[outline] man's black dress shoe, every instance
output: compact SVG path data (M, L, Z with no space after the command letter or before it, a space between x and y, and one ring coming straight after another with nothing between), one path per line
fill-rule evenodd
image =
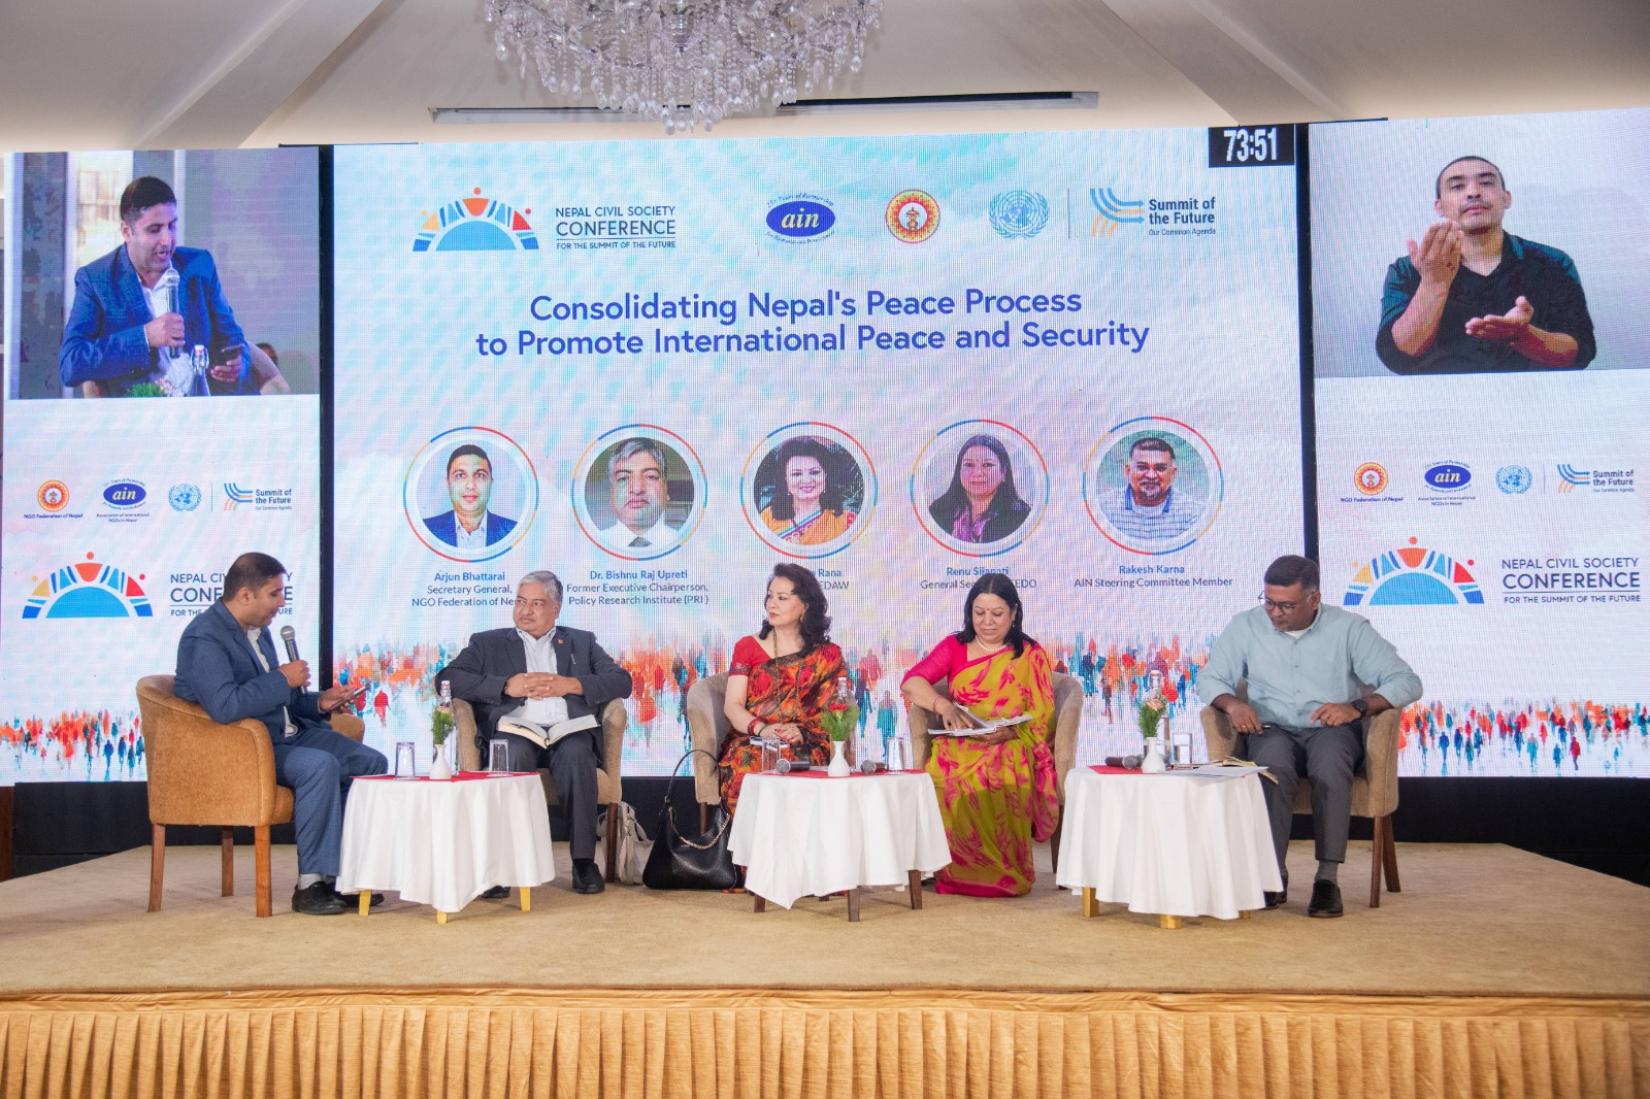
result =
M1285 903L1287 895L1287 890L1281 890L1279 891L1263 891L1264 908L1268 909L1272 909L1280 907Z
M332 885L334 894L350 909L357 909L359 902L359 893L351 893L347 894L337 891L335 881ZM369 907L377 907L383 903L384 895L380 892L373 892L370 896Z
M510 894L510 888L502 885L496 885L483 891L480 895L482 899L495 900L507 899Z
M1340 917L1343 913L1341 894L1337 883L1328 881L1319 880L1314 882L1312 894L1306 914L1311 917L1325 918Z
M599 894L605 890L605 882L601 873L593 859L574 860L572 890L577 894Z
M330 915L341 914L346 911L346 905L329 883L323 880L304 888L295 888L292 898L292 910L297 913L315 915Z

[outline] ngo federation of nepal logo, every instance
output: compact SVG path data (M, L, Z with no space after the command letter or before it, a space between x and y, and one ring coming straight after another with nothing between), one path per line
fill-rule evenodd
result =
M771 206L765 217L766 226L773 238L790 243L809 243L831 237L836 227L836 214L830 201L815 194L797 194L780 199Z
M530 208L518 211L506 203L485 196L478 186L471 195L450 201L433 212L421 210L422 223L412 245L414 253L436 251L539 251L538 238L525 215L532 213Z
M39 486L36 497L38 506L45 512L54 514L63 511L68 505L70 498L69 488L62 480L51 479L46 481Z
M1355 564L1353 576L1347 587L1343 601L1345 606L1412 605L1482 605L1485 601L1482 590L1469 566L1474 566L1472 559L1463 562L1442 551L1420 546L1417 538L1411 536L1406 544L1383 552L1367 563Z
M934 235L940 224L940 205L928 192L917 189L908 189L896 194L888 203L885 209L885 224L894 237L904 243L912 244L924 242Z
M1049 224L1049 205L1047 199L1039 193L1022 189L1015 189L999 193L993 198L989 208L990 223L997 233L1007 239L1030 239L1041 233Z
M35 578L36 584L25 602L22 613L23 620L86 618L152 618L153 609L149 598L140 582L146 578L141 574L135 577L120 568L97 562L93 553L86 553L86 560L64 565L43 578Z

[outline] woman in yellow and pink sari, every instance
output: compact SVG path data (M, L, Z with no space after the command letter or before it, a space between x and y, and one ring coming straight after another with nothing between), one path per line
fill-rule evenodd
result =
M1059 812L1056 772L1047 737L1054 710L1051 662L1043 649L1022 631L1022 605L1012 581L1002 573L982 574L967 596L963 630L945 639L908 673L901 687L908 702L938 714L946 731L973 728L963 710L989 723L1015 717L1022 720L979 736L940 735L936 729L926 767L934 782L947 832L953 863L936 876L937 892L982 896L1018 896L1027 893L1035 879L1032 843L1048 840L1057 825ZM949 679L949 699L939 694L933 685Z

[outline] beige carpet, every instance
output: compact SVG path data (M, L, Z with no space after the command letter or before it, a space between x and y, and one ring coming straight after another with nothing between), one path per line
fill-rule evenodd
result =
M182 989L495 987L956 988L1059 991L1268 992L1428 995L1650 997L1650 890L1499 845L1400 845L1403 892L1367 909L1368 844L1355 844L1343 875L1348 914L1340 920L1305 919L1301 880L1288 907L1244 921L1197 920L1174 932L1159 929L1154 918L1111 906L1085 921L1077 897L1054 889L1046 865L1030 897L1002 902L924 894L924 911L910 911L904 893L870 893L858 925L847 923L841 898L753 914L750 898L612 886L598 898L568 892L565 847L558 846L560 882L534 891L533 911L523 914L511 903L477 901L439 927L430 909L390 899L370 916L303 917L288 910L295 862L290 848L275 849L275 917L259 921L252 914L250 849L239 852L236 897L219 897L216 848L170 849L163 912L145 913L149 850L141 849L0 885L0 993ZM1297 844L1290 861L1299 879L1309 876L1310 845Z

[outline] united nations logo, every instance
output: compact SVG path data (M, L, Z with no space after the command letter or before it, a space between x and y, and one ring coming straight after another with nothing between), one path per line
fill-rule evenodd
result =
M202 501L202 490L196 485L188 483L180 483L170 487L168 494L169 503L174 510L184 512L196 510Z
M894 236L905 243L919 243L925 241L938 230L940 219L940 208L938 202L929 194L920 190L913 189L900 192L890 200L885 210L885 225Z
M1020 189L1001 192L993 198L989 210L990 223L998 234L1009 239L1034 237L1046 228L1049 220L1049 207L1046 198L1038 193Z
M1527 467L1515 464L1501 467L1496 474L1496 485L1504 494L1515 495L1526 493L1533 483L1532 471Z

